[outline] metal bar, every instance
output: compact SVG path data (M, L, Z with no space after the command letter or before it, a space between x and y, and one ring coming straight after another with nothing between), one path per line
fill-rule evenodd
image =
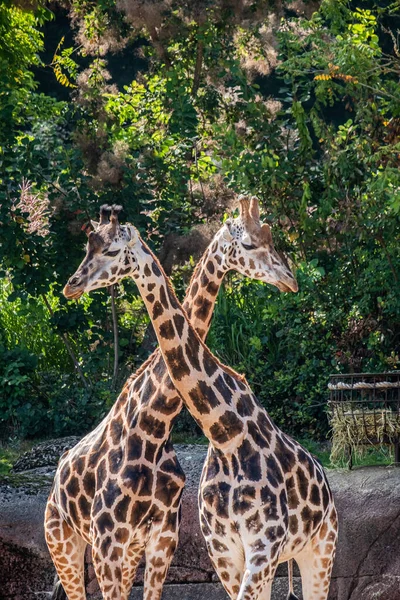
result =
M381 373L358 373L336 374L332 374L328 376L331 378L345 378L358 377L362 378L366 377L387 376L394 376L398 378L399 380L399 373L397 372L385 372Z

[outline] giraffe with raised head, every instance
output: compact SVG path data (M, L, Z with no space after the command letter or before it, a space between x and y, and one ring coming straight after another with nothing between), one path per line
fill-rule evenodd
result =
M158 348L146 363L128 380L114 406L99 426L61 458L47 505L45 520L46 539L56 568L62 584L70 600L85 599L83 555L88 543L94 546L93 559L104 598L127 598L132 585L139 560L145 553L146 561L144 596L146 600L160 598L164 580L178 540L179 510L184 483L184 476L169 438L175 418L182 408L181 399L171 382ZM218 232L205 252L192 278L184 304L192 324L202 339L206 336L220 285L226 273L233 268L245 275L277 285L282 289L295 289L297 284L276 252L264 252L260 257L255 253L260 246L263 227L259 221L257 202L241 199L239 218L227 221ZM92 277L98 266L99 287L112 284L131 273L131 264L128 254L114 248L116 240L111 238L110 208L102 207L99 223L92 222L98 234L89 238L88 259L76 276L70 279L69 297L79 296L76 285L83 278ZM124 244L123 229L116 227L114 232ZM147 295L153 294L153 285L146 284Z
M83 293L103 286L103 279L113 264L117 280L129 273L136 282L153 323L162 355L173 385L210 442L199 491L200 521L211 560L225 588L232 599L241 600L270 599L273 579L278 563L295 559L300 569L304 600L326 600L328 592L337 538L337 516L332 495L322 467L307 451L278 428L257 401L245 379L221 363L211 353L196 332L178 301L159 263L132 225L121 226L115 209L109 222L90 234L87 255L63 292L68 297L77 297ZM244 220L250 239L245 241L245 247L254 246L254 260L260 260L268 254L271 265L278 263L279 280L274 283L283 289L298 289L289 270L281 265L274 249L269 225L252 229L258 214L248 211ZM96 529L93 537L95 562L100 575L109 564L118 524L114 521L102 532ZM128 471L121 483L131 485ZM244 243L239 238L232 254ZM113 506L123 494L121 490Z

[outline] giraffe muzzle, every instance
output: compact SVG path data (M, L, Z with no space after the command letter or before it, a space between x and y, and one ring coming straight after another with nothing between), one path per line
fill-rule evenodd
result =
M76 276L72 276L64 288L63 291L64 296L68 299L77 299L82 296L84 290L80 287L78 287L81 283L80 277Z
M282 292L297 292L298 290L298 284L296 280L295 279L291 279L284 282L282 281L278 282L277 285L278 289Z

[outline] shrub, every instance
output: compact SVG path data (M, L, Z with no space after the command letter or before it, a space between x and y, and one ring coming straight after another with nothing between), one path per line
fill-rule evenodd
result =
M40 394L38 394L36 370L38 361L36 356L23 349L17 347L10 350L5 350L4 346L0 346L0 379L1 383L0 394L0 423L3 430L11 426L23 436L33 436L42 432L47 427L43 420L45 416L45 408Z
M328 397L327 386L330 372L391 370L398 359L393 354L398 328L398 318L396 293L389 280L382 287L383 260L379 267L375 264L373 273L366 269L352 288L343 277L346 261L325 264L331 269L327 273L317 260L301 264L297 272L300 291L296 294L282 294L270 286L233 277L232 282L223 288L217 305L208 341L212 349L226 363L245 373L258 398L278 424L286 431L298 436L308 435L315 438L326 436L328 429L326 410ZM371 320L370 312L373 302L379 302L384 308L376 319Z

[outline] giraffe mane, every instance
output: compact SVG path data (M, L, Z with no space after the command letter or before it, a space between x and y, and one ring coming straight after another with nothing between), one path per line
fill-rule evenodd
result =
M188 289L190 289L194 282L197 278L202 266L204 258L204 253L203 255L199 261L197 263L191 277L189 282ZM210 246L212 242L207 247L207 251Z
M145 371L154 358L153 352L137 369L129 378L130 382L137 378L141 375L143 371Z

